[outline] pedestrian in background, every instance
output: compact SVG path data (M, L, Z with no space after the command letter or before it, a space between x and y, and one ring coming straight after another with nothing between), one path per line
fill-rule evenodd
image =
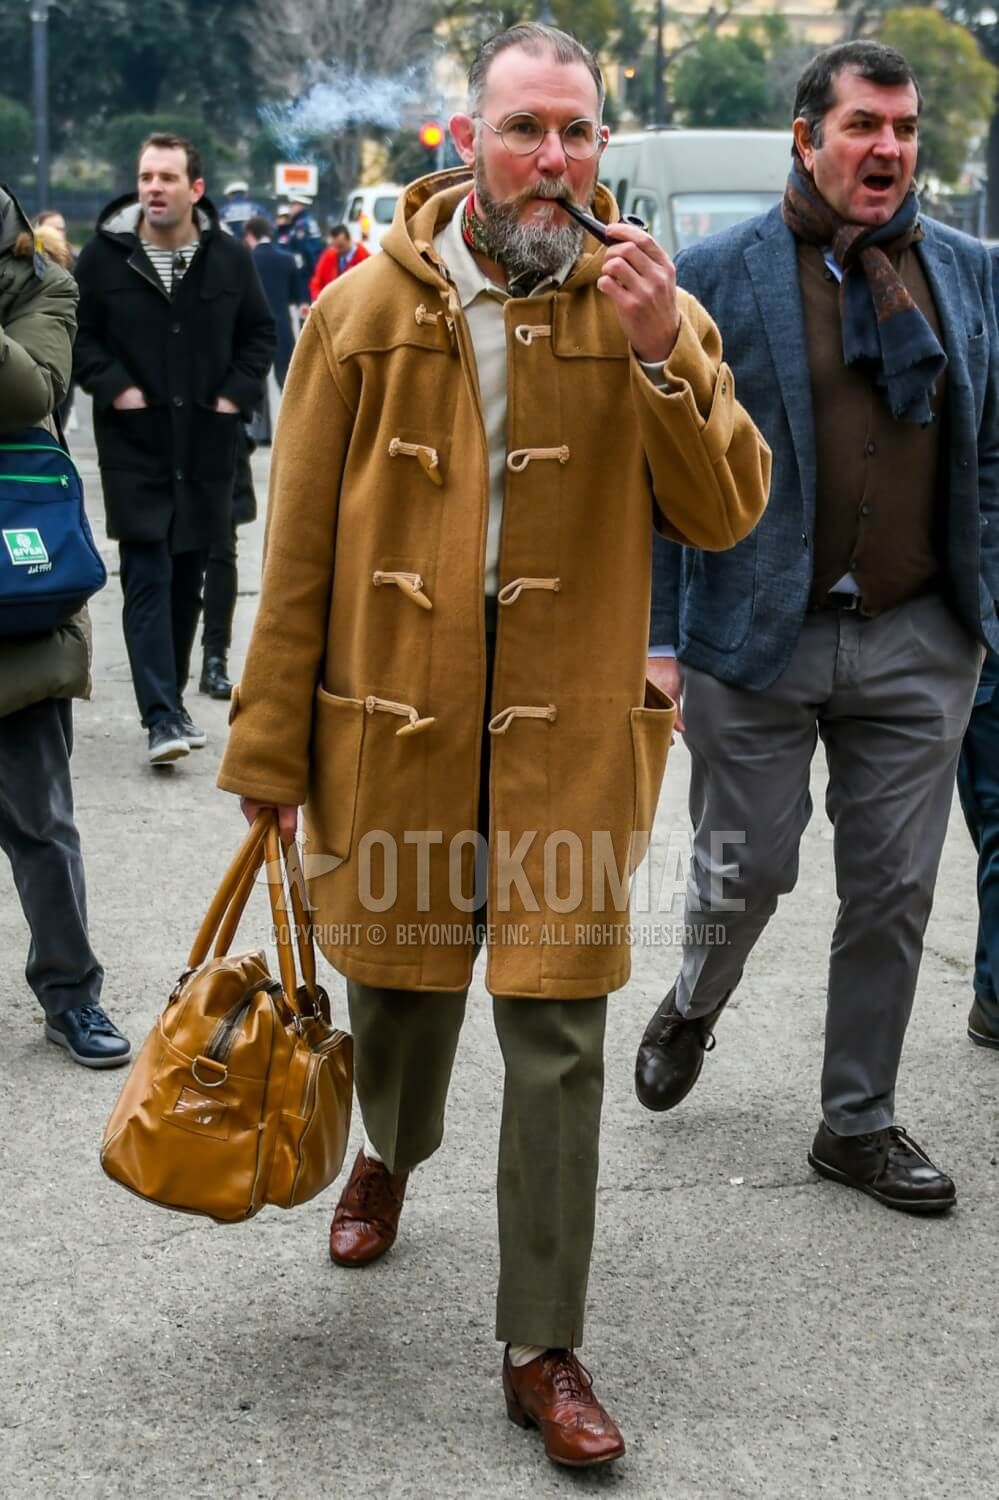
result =
M261 213L260 207L249 198L249 184L243 180L236 180L227 184L223 190L223 202L219 210L219 220L223 228L238 239L244 239L246 226L251 218Z
M977 853L977 890L979 917L973 986L974 995L967 1025L969 1039L978 1046L999 1049L999 653L991 650L986 657L959 758L957 783L962 810Z
M250 459L257 445L271 443L272 431L269 394L265 378L260 404L239 437L232 507L232 522L229 537L213 542L209 548L205 573L202 640L203 656L198 691L220 701L230 699L233 685L229 676L228 660L238 588L238 527L252 522L258 513ZM272 227L266 217L256 214L244 221L241 238L249 249L275 324L276 336L273 369L280 389L283 385L295 343L291 312L300 302L300 274L294 256L272 244Z
M992 650L986 655L969 724L962 745L957 781L962 810L978 856L977 889L979 916L973 989L974 995L967 1026L969 1039L978 1046L999 1049L999 652ZM994 570L999 574L999 564L995 556L999 538L983 529L982 544L992 554ZM999 250L991 249L993 291L999 290Z
M15 885L31 935L25 978L45 1013L45 1035L84 1067L101 1068L127 1063L131 1046L100 1006L104 972L90 945L84 864L74 813L70 760L73 742L72 698L90 698L91 634L86 607L66 623L44 636L5 638L0 645L0 844L10 861ZM0 438L30 426L55 428L50 418L69 387L78 290L62 259L65 240L33 229L16 200L0 187ZM37 251L36 232L44 242L56 255Z
M176 135L156 133L141 145L138 164L138 192L118 199L101 213L96 233L82 251L77 266L81 297L75 373L94 399L94 422L109 536L119 541L125 642L151 765L164 766L206 744L206 732L192 721L184 703L208 547L231 536L233 487L241 425L259 404L274 345L274 325L248 249L220 229L214 209L205 198L201 162L195 147Z
M287 218L278 228L276 238L278 245L294 255L300 274L301 300L304 312L309 303L309 287L316 265L324 247L319 225L311 212L312 197L303 193L291 197L287 210Z
M330 243L320 256L310 284L311 297L314 302L324 287L368 258L370 253L362 243L353 243L348 226L339 223L330 230Z
M212 541L207 550L204 583L202 627L202 663L199 681L199 692L216 700L227 700L232 696L233 684L228 674L228 661L238 589L238 555L237 526L253 523L257 516L257 504L251 460L257 444L249 435L253 424L259 421L260 409L254 412L251 424L241 424L237 437L230 529L227 537ZM266 388L261 401L267 402Z
M274 243L272 226L265 216L255 216L246 223L244 241L250 249L276 327L276 339L273 368L279 388L283 388L295 341L292 313L302 302L299 271L294 256Z
M35 228L45 250L56 262L75 275L75 266L79 250L69 242L65 218L59 210L47 209L36 215ZM74 431L78 426L78 420L74 408L76 381L71 379L69 388L58 410L59 419L65 431Z
M913 187L922 100L912 68L894 48L857 40L822 51L803 71L796 89L793 163L782 206L692 247L678 256L678 279L716 318L744 402L774 451L771 503L754 535L729 553L703 556L666 544L655 569L653 642L676 647L679 661L650 661L650 674L682 700L695 840L688 881L688 923L711 926L715 943L686 942L679 976L647 1026L635 1066L638 1096L653 1111L673 1109L695 1085L716 1024L782 894L797 883L799 842L812 812L808 778L818 736L825 745L839 903L828 973L822 1117L808 1160L819 1173L899 1210L945 1212L957 1199L954 1183L895 1121L895 1086L954 789L955 768L987 643L999 647L999 353L988 253L979 243L921 214Z

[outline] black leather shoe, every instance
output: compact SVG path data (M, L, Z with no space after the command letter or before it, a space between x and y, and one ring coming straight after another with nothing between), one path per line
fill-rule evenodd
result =
M969 1039L978 1046L988 1048L999 1049L999 1026L989 1018L979 997L976 995L968 1017L967 1032Z
M944 1213L957 1201L954 1182L935 1166L928 1156L902 1127L894 1126L870 1133L849 1137L837 1135L823 1122L819 1127L808 1158L810 1164L820 1175L855 1188L889 1207L911 1213Z
M90 1068L107 1068L119 1066L128 1062L131 1056L131 1046L99 1005L85 1004L46 1019L45 1034L48 1039L67 1050L75 1062Z
M725 1003L706 1016L686 1020L676 1008L676 988L675 984L658 1007L645 1030L636 1058L635 1083L637 1096L645 1107L656 1112L664 1112L678 1105L692 1089L700 1074L706 1052L712 1050L715 1044L713 1030Z
M204 657L199 686L200 693L205 694L214 699L227 700L231 698L233 684L227 675L227 665L225 657Z

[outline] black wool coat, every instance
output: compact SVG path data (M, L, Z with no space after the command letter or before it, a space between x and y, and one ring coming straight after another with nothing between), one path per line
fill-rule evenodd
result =
M80 292L79 329L74 354L74 376L94 400L94 422L109 536L128 542L168 540L173 553L205 547L229 534L238 425L260 404L275 347L275 325L248 248L221 230L213 208L203 199L195 210L201 235L199 249L172 299L154 270L138 235L139 207L134 195L113 202L100 216L97 232L80 253L76 271ZM111 403L128 386L138 386L147 398L147 409L119 412ZM238 405L241 415L220 414L213 408L221 395Z

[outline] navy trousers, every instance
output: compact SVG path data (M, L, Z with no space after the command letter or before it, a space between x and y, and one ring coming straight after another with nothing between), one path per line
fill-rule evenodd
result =
M123 629L135 694L144 728L177 715L189 675L190 659L201 609L206 556L204 550L171 554L167 541L137 543L119 542L123 597Z
M974 988L985 1015L999 1032L999 656L991 652L986 660L970 721L964 737L958 768L958 788L962 809L978 855L978 885L979 921L975 965Z

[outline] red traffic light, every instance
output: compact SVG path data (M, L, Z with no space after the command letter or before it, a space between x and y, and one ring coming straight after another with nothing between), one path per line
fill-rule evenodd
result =
M423 124L419 131L419 141L425 147L431 149L439 147L444 139L444 131L438 123L431 121Z

